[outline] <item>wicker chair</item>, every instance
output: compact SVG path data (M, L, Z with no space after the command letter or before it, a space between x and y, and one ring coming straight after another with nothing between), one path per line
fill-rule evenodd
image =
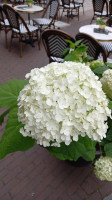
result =
M80 42L88 47L87 52L88 55L94 58L94 60L102 58L104 62L107 62L107 55L105 50L100 43L95 40L95 39L88 35L83 33L78 33L75 38L77 42L77 40L83 40Z
M6 48L8 48L7 35L7 34L11 29L11 28L8 21L5 16L3 9L3 7L4 6L0 5L0 31L2 31L2 29L5 33L5 44Z
M59 4L58 0L50 0L50 2L48 3L42 16L42 18L39 18L33 19L33 24L38 26L40 31L40 33L46 29L51 28L53 26L55 29L55 20L57 16L58 12Z
M93 6L93 8L94 14L90 24L92 23L92 22L95 18L96 17L103 17L101 16L106 17L108 17L108 5L107 0L92 0ZM106 10L104 10L104 7L106 7Z
M20 5L25 3L25 0L6 0L14 6L19 4Z
M106 42L100 42L101 44L105 49L107 53L107 57L108 56L112 53L112 41L106 41L108 42L104 41ZM112 27L112 16L110 16L106 22L106 26Z
M33 48L34 46L34 41L38 41L38 45L40 50L40 44L38 38L38 28L27 24L26 23L19 13L17 13L14 9L7 5L4 5L3 8L9 22L12 32L10 44L10 46L9 50L11 50L12 44L12 39L14 38L18 38L19 40L20 53L20 57L22 57L22 42L30 44Z
M62 1L62 5L61 6L63 10L62 11L61 20L62 18L63 12L67 12L67 16L68 22L69 23L70 18L73 18L74 14L73 16L73 12L74 10L75 14L78 18L79 21L79 11L80 5L76 3L76 5L74 1L71 3L71 0L60 0Z
M75 4L78 5L83 8L83 15L84 13L84 0L74 0Z
M68 47L69 47L69 43L65 40L72 40L70 41L75 42L74 38L66 33L62 31L53 29L51 30L47 30L42 33L42 39L47 55L49 59L49 63L52 62L63 62L64 60L65 55L62 57L61 55L64 50ZM66 56L68 53L67 51Z

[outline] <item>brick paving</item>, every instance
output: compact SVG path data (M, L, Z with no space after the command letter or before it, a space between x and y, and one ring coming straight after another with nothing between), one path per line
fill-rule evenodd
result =
M7 156L2 160L0 160L0 200L104 200L102 199L108 200L112 199L111 192L112 194L112 182L101 181L96 178L93 172L93 167L91 164L85 167L81 167L79 168L72 165L66 161L61 161L51 156L47 150L38 146L40 145L36 145L33 148L25 152L19 152L13 153ZM45 66L49 62L42 44L41 45L41 50L39 51L37 45L34 49L30 46L23 45L23 58L19 58L19 49L18 42L15 40L13 43L12 52L8 52L8 51L5 47L4 36L3 31L0 36L0 84L4 83L8 81L13 78L24 79L25 74L29 72L32 68ZM71 25L62 29L74 37L78 30L81 25L88 24L90 23L92 15L91 4L89 0L87 1L85 0L85 15L83 15L81 11L79 23L75 17L71 22ZM0 129L1 135L4 129L4 124ZM66 21L65 17L62 19Z

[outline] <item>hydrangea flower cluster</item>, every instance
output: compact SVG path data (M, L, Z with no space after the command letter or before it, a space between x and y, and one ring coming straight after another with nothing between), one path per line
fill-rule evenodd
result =
M105 93L106 93L109 98L112 98L112 69L110 69L106 70L103 74L103 77L101 79L102 86Z
M18 117L19 121L23 123L24 127L20 131L23 136L30 136L36 140L38 144L45 146L43 147L52 146L50 145L59 147L61 142L64 142L67 146L73 141L78 141L78 137L79 135L83 136L87 135L93 140L99 141L105 137L106 137L106 132L108 127L106 122L107 118L111 113L108 107L108 102L104 93L102 87L101 83L89 67L82 63L68 62L60 63L54 62L40 69L36 68L26 75L26 78L29 79L29 84L25 86L23 90L20 93L18 99L18 104L19 108L18 113Z
M98 178L103 181L103 180L112 181L112 158L108 157L100 157L97 161L96 159L94 171L97 178Z

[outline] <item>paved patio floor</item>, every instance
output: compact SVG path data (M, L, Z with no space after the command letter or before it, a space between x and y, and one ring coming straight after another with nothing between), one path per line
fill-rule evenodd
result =
M85 167L76 167L65 161L61 161L51 156L47 150L36 145L31 149L26 152L18 152L8 155L4 159L0 161L0 200L102 200L106 197L112 193L112 182L101 181L96 178L93 172L93 167L91 164ZM37 45L33 48L30 46L23 45L23 58L19 58L19 49L18 42L15 40L13 43L12 51L10 53L5 47L4 35L5 34L1 33L0 38L0 84L4 83L8 81L13 78L24 79L26 73L30 72L31 69L37 67L39 68L48 64L48 60L47 56L42 44L41 45L41 50L39 51ZM79 23L76 17L70 22L70 26L65 27L61 29L70 34L74 37L78 31L79 27L85 24L89 24L91 20L92 16L92 9L90 0L85 0L85 12L84 16L81 10L80 15L80 19ZM0 129L0 133L2 134L4 127L3 125ZM63 17L63 21L66 22L66 17ZM104 200L110 200L110 196ZM10 33L9 36L10 39Z

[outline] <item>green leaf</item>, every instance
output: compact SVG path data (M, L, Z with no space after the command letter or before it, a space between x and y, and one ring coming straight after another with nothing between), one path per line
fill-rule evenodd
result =
M81 40L77 40L75 43L75 47L76 47L83 41Z
M64 41L68 42L69 46L69 49L74 49L75 47L75 43L70 40L65 39L67 40Z
M112 128L112 119L110 118L108 118L107 122L108 120L108 127L111 128Z
M76 51L79 55L81 53L85 53L86 52L88 47L82 44L81 45L77 47Z
M111 70L112 66L112 63L107 63L109 62L105 63L107 67L108 66Z
M95 157L95 145L96 143L94 142L86 136L87 137L79 137L79 140L77 142L73 141L68 146L63 143L61 143L61 147L47 147L47 149L50 153L52 155L59 159L63 160L67 160L76 161L81 157L87 161L90 161L94 159Z
M18 122L18 119L17 114L18 108L16 107L14 108L12 108L9 113L9 117L7 121L6 128L1 140L0 141L0 159L4 158L7 154L18 151L25 151L34 146L35 142L35 140L30 137L26 137L22 136L23 135L19 132L21 127L23 126L22 124Z
M102 75L104 72L105 71L108 69L109 69L109 67L105 65L103 66L102 66L93 70L92 71L97 75Z
M29 81L24 80L20 80L14 79L10 81L9 82L2 85L0 85L0 107L4 107L16 105L17 103L17 98L19 94L19 93L28 82Z
M3 112L0 116L0 124L1 126L4 121L5 116L9 113L10 109L7 109L7 110Z
M69 52L70 48L67 48L62 52L61 57L62 57Z
M106 139L110 141L112 141L112 129L111 127L107 133L106 138Z
M83 58L83 62L86 62L84 63L89 62L94 60L94 58L88 55L86 56L88 57Z
M109 101L108 107L110 107L108 108L112 110L112 101Z
M107 143L109 144L105 144L104 149L106 156L111 157L112 157L112 143Z

